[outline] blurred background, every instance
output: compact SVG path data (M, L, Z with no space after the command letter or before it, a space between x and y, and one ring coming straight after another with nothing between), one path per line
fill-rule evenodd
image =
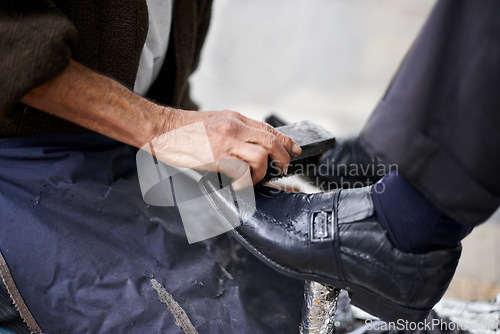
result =
M212 23L199 68L192 78L192 94L203 110L233 109L251 118L262 120L272 112L290 123L307 119L319 123L338 137L351 136L357 134L383 94L399 64L418 33L436 0L215 0ZM474 231L464 241L464 252L456 275L445 297L474 301L495 299L500 292L500 212Z

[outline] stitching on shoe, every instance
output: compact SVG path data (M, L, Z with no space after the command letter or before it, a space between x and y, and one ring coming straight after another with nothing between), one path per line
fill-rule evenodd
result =
M282 222L279 221L273 217L268 215L259 209L257 212L259 214L269 221L270 221L279 226L280 226L284 227L287 231L295 234L308 239L309 235L308 234L294 228L294 224L286 224ZM287 222L294 222L294 220L288 218Z

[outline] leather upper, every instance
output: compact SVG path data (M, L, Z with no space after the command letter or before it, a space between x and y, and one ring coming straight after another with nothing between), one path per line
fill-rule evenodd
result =
M461 245L454 249L421 254L404 253L394 248L387 238L385 232L377 222L371 197L371 187L345 190L337 190L312 194L286 192L264 186L255 188L256 213L231 232L241 243L268 264L286 274L300 278L337 282L341 282L348 291L352 284L382 295L390 301L416 309L430 309L440 300L452 278L461 252ZM223 212L220 208L237 207L217 195L217 185L210 182L209 178L201 178L201 188L212 189L207 193L219 213Z

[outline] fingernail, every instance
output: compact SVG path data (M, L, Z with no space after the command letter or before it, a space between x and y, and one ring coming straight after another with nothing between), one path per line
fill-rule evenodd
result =
M302 150L298 144L294 143L293 148L292 146L292 151L296 157L302 153Z

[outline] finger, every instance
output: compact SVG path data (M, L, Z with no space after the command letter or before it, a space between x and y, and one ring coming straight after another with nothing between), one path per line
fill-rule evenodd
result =
M232 186L235 191L239 191L251 186L252 186L253 182L252 181L251 170L249 166L247 165L245 172L232 182Z
M277 134L276 134L279 139L285 148L286 148L290 155L295 157L299 156L302 152L302 150L298 143L290 138L290 137L279 132L275 130Z
M272 160L272 167L277 167L279 174L285 174L288 165L290 161L290 156L286 149L283 146L281 142L277 136L271 133L247 127L245 130L240 133L240 136L245 136L242 140L259 145L265 148L268 152L268 154Z
M269 124L252 119L245 116L237 112L229 110L225 110L221 112L224 116L237 119L245 124L254 128L260 129L264 131L269 132L278 137L281 143L287 151L291 156L296 156L300 155L302 151L298 143L293 140L288 136L281 133Z
M217 160L217 171L223 174L231 179L230 183L231 183L235 191L241 190L252 185L250 166L244 161L238 158L232 157L229 159L221 159ZM223 182L226 187L228 181L223 178Z
M217 135L212 140L213 148L219 148L224 147L222 152L226 152L232 155L234 150L242 150L237 146L241 143L251 143L266 149L266 160L268 155L272 160L272 166L278 168L277 175L284 174L289 163L290 157L287 151L283 146L277 136L260 128L255 128L248 125L233 117L234 118L221 118L217 129ZM244 153L236 151L236 153L242 160L247 161L248 156L252 157L253 152L248 153ZM257 168L258 174L263 167L259 164L258 166L252 165L253 168ZM264 164L267 171L267 159ZM260 160L260 154L257 150L255 154L259 155ZM228 144L233 146L227 147Z
M250 166L253 184L255 184L262 180L266 174L267 170L268 160L268 153L266 149L261 146L250 143L233 140L231 142L232 146L231 151L234 156L235 157L244 161Z
M247 124L265 131L270 133L277 137L282 145L291 156L296 156L300 155L301 151L302 151L299 145L287 135L281 133L269 124L250 119L247 118L248 122Z

